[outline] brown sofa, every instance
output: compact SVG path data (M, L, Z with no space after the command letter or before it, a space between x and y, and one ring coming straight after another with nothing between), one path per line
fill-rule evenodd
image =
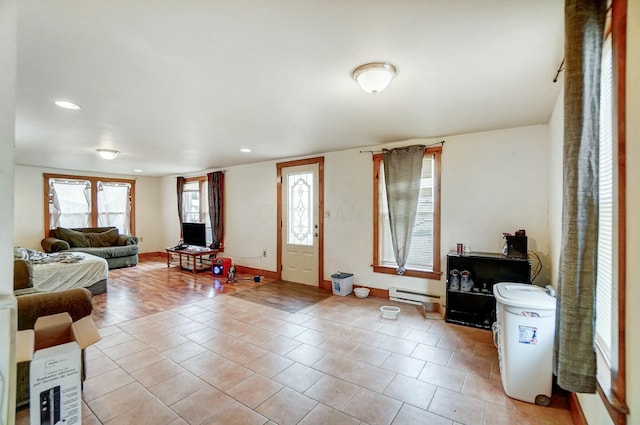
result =
M92 314L92 293L85 288L78 288L58 292L25 294L16 296L17 302L18 330L33 329L35 322L38 317L65 312L69 313L74 321ZM22 362L17 365L16 407L24 406L29 403L29 374L30 362ZM30 261L15 259L14 264L14 291L23 291L31 286L30 281L31 274L29 273ZM82 361L82 378L84 382L85 355L83 350L81 355Z

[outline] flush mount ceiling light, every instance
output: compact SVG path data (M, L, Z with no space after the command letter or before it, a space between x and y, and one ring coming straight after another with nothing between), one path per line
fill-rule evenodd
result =
M249 153L253 151L249 148L242 148L241 147L240 152L245 153Z
M120 152L120 151L109 149L96 149L96 150L103 159L111 160L117 157Z
M53 103L59 107L66 109L73 110L77 110L81 109L81 106L72 102L64 100L55 100Z
M352 77L365 92L375 95L385 89L390 83L397 72L396 67L386 62L374 62L362 65L356 68L352 73Z

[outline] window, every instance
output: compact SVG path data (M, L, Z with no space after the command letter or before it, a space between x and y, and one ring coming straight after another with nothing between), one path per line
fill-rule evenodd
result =
M412 236L411 246L404 276L421 277L440 280L440 169L441 147L426 149L423 162L420 192L415 223ZM383 273L396 274L396 265L392 247L387 204L384 181L384 167L382 155L374 155L374 271Z
M212 244L212 234L211 223L209 217L208 194L208 185L206 176L202 177L186 178L183 189L183 209L182 214L183 222L205 223L206 227L206 241L207 245Z
M44 174L45 218L45 235L48 235L50 229L61 227L73 228L78 227L102 227L113 226L118 228L120 234L135 234L134 213L134 197L135 181L131 180L96 177Z

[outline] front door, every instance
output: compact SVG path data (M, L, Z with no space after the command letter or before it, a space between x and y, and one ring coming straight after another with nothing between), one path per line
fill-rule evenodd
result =
M282 167L282 210L282 236L282 280L318 286L319 248L319 167L318 163L307 164L287 167Z

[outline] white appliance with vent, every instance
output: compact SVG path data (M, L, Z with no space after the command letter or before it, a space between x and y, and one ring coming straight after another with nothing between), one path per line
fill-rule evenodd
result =
M496 301L497 320L493 327L494 338L498 351L500 370L503 387L507 395L516 399L545 406L549 405L552 392L552 367L555 330L555 316L556 300L542 288L533 284L511 283L495 283L493 290Z

